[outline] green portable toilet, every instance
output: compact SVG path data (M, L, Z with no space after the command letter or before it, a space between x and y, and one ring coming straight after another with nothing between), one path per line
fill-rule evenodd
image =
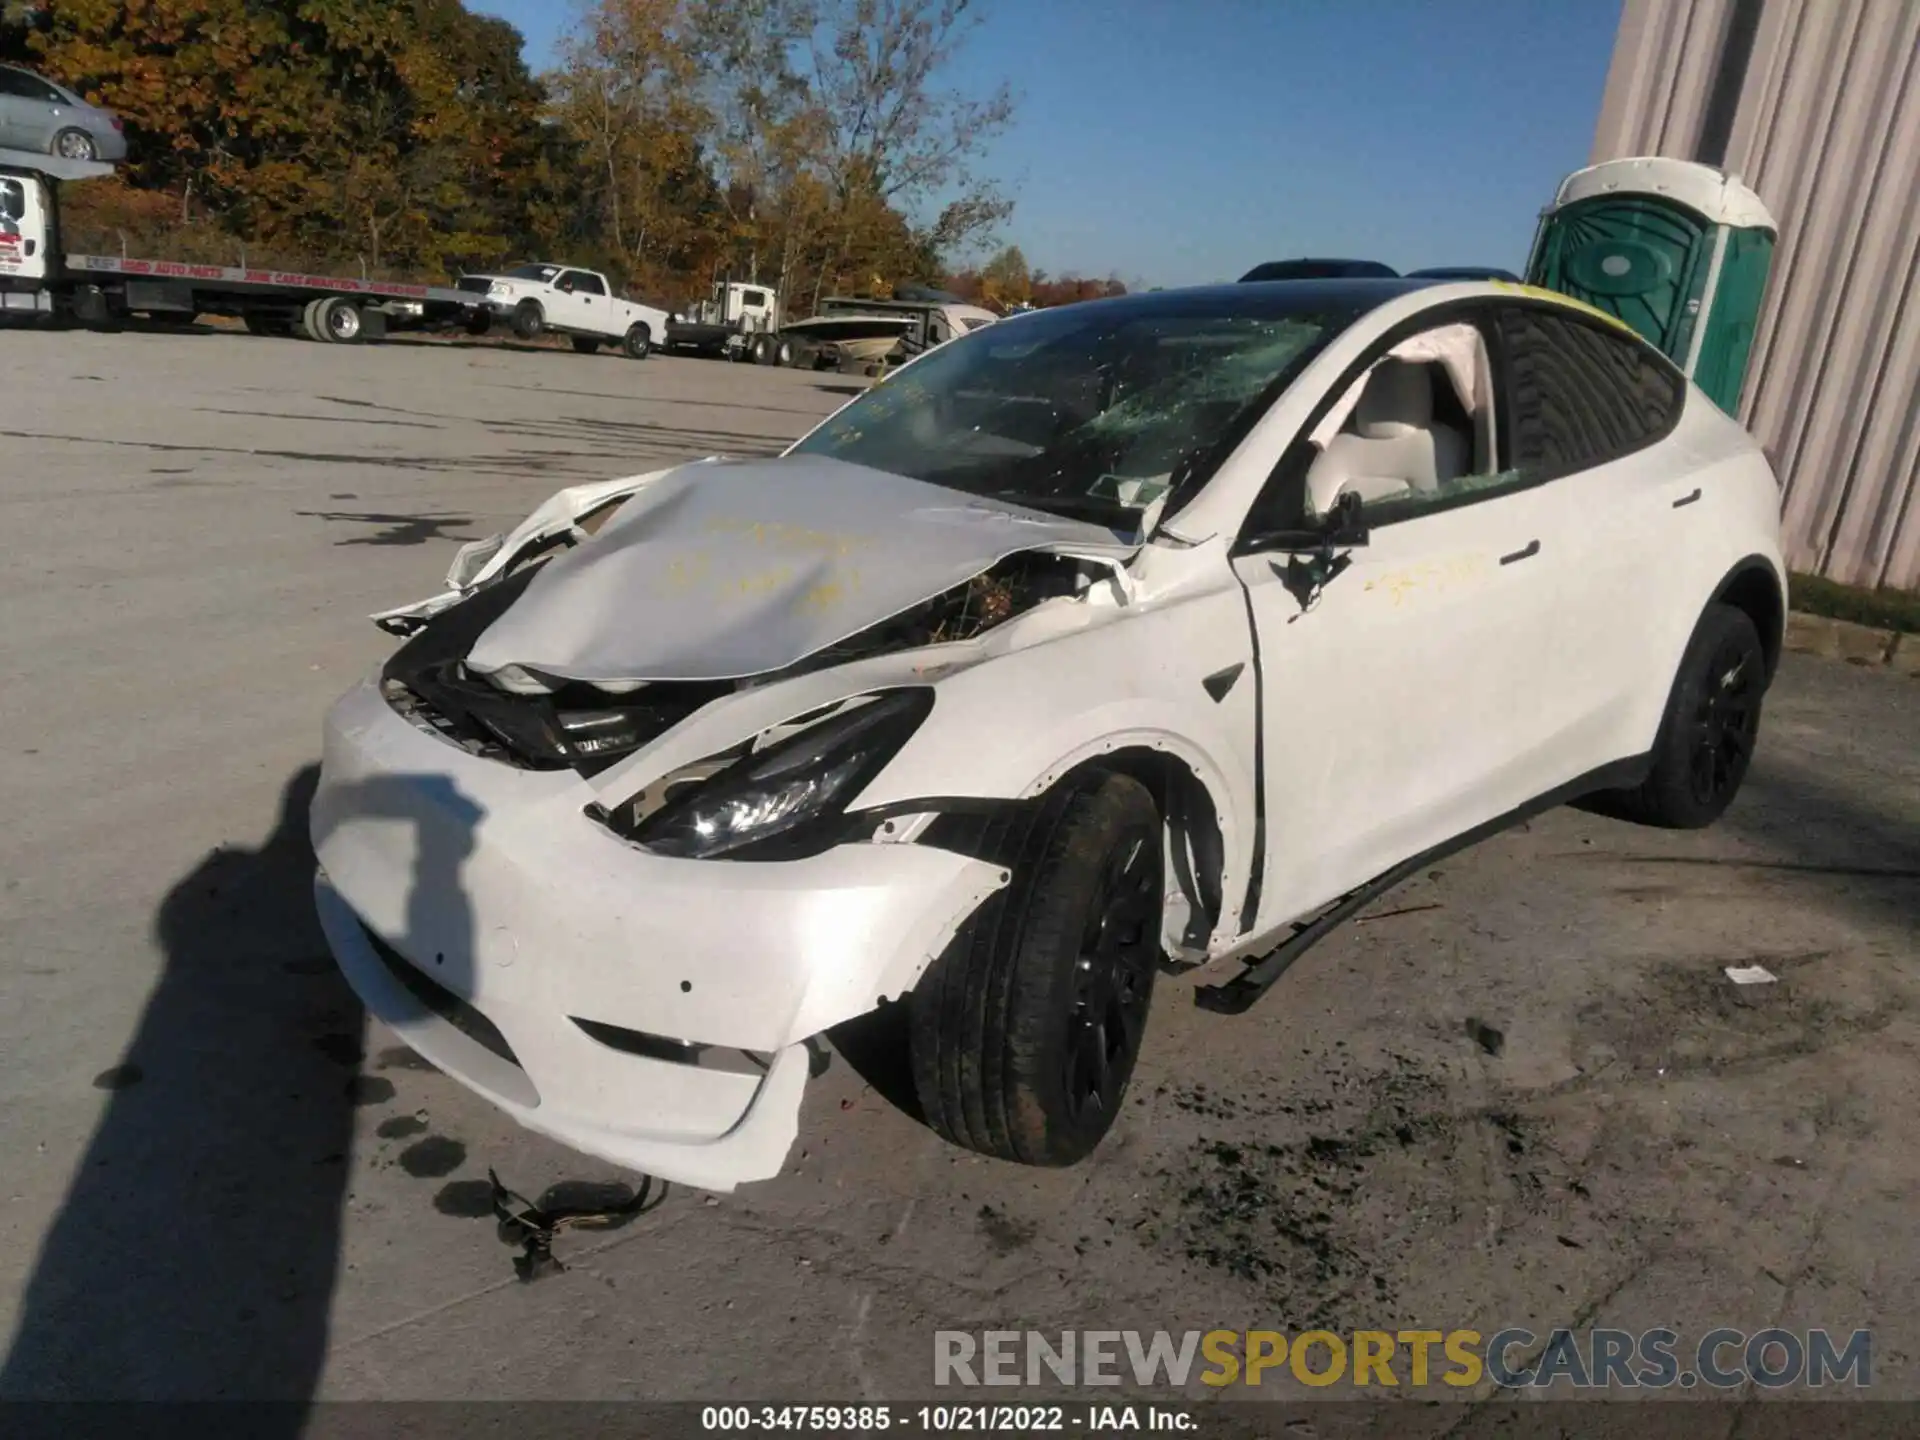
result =
M1564 293L1617 316L1669 356L1723 409L1736 416L1779 227L1756 193L1736 177L1704 164L1661 157L1615 159L1574 172L1564 180L1552 205L1543 211L1528 269L1528 282Z

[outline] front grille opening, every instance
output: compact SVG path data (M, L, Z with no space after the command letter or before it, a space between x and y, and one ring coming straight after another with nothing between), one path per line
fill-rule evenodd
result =
M581 682L558 682L549 694L510 693L466 669L465 658L485 630L523 593L537 571L523 570L483 588L434 617L393 654L383 671L383 691L389 704L412 724L481 757L529 770L573 770L589 778L662 735L706 705L738 688L735 682L649 684L618 695Z
M686 1042L577 1017L568 1017L590 1038L618 1052L712 1071L759 1076L770 1070L771 1058L759 1052Z
M484 1014L446 988L433 980L371 931L363 927L370 944L389 972L411 995L435 1014L497 1057L520 1068L520 1062L502 1033Z

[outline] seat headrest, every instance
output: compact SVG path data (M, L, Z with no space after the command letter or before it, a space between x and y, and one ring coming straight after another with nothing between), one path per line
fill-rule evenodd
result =
M1433 407L1431 378L1426 365L1389 357L1374 369L1354 410L1355 430L1360 436L1371 439L1397 438L1431 426Z

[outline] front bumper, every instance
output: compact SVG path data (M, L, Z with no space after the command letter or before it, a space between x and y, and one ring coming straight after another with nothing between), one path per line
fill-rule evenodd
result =
M810 1036L908 990L966 917L1004 882L999 868L950 852L907 844L845 845L808 860L763 863L677 860L653 856L623 842L582 813L602 796L573 772L531 772L476 757L398 716L370 682L344 696L328 718L322 774L312 813L320 917L338 962L369 1009L436 1065L535 1129L585 1152L668 1179L718 1190L776 1174L795 1135ZM709 1049L678 1053L667 1041Z

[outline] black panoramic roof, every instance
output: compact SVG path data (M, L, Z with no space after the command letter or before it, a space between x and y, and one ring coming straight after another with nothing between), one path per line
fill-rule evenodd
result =
M1519 276L1507 270L1495 267L1475 266L1444 266L1425 268L1408 272L1408 278L1460 281L1483 280L1495 280L1519 283Z
M1343 278L1243 282L1141 292L1124 296L1083 301L1056 309L1080 314L1097 310L1102 316L1120 320L1161 316L1248 316L1279 319L1294 315L1325 316L1343 312L1354 317L1398 297L1434 286L1438 281L1397 278ZM1043 315L1057 312L1043 309L1032 313Z
M1241 277L1241 283L1287 280L1353 278L1398 278L1398 272L1382 262L1362 259L1318 258L1300 258L1268 262L1258 265Z

